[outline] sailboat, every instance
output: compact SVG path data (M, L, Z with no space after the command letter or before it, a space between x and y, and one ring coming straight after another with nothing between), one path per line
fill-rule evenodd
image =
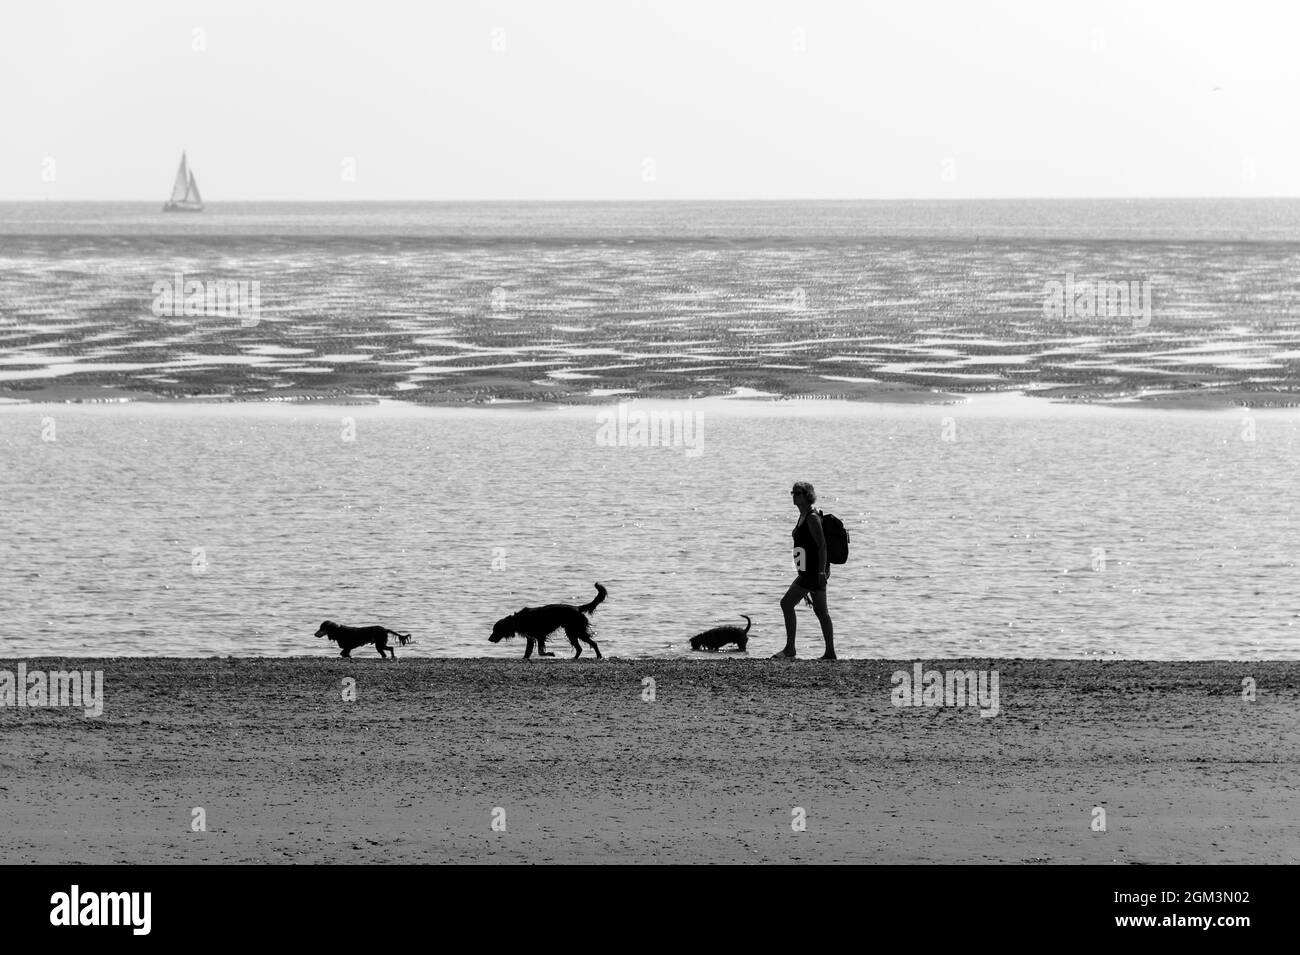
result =
M192 170L188 170L185 153L183 152L170 199L164 206L162 212L202 212L204 207Z

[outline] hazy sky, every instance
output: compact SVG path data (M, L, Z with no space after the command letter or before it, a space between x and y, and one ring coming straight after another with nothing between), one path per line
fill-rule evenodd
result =
M890 2L503 2L155 0L56 3L3 0L0 12L0 199L165 199L182 149L187 149L205 199L416 199L867 198L1300 195L1300 6L1294 2Z

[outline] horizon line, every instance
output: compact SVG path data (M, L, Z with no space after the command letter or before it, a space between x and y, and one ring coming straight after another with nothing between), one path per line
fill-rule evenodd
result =
M627 197L623 198L396 198L315 198L295 199L233 198L204 201L204 205L246 203L291 204L322 203L350 204L373 203L414 203L435 204L474 203L586 204L643 203L834 203L857 202L1039 202L1122 201L1127 202L1252 200L1275 201L1300 200L1300 194L1292 195L1151 195L1131 196L1109 195L1087 196L961 196L852 197L672 198ZM120 199L86 198L75 199L47 197L33 198L0 198L0 203L139 203L158 204L160 200L153 198L124 198Z

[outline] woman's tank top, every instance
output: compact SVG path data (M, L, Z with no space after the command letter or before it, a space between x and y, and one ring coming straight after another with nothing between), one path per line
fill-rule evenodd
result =
M813 574L821 574L822 566L821 555L817 546L816 541L808 526L808 518L804 518L795 528L792 532L792 536L795 549L794 556L797 563L799 555L798 549L803 548L804 555L803 572Z

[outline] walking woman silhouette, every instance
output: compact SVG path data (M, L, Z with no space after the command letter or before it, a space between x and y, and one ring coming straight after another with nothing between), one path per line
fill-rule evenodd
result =
M827 585L829 573L829 556L820 515L812 506L816 500L816 492L810 483L800 481L795 483L791 492L794 505L799 509L800 516L792 533L796 566L798 575L780 602L786 629L786 646L773 657L791 659L796 656L795 645L796 621L795 609L801 599L809 599L820 623L826 650L820 659L836 659L833 640L833 628L827 605Z

